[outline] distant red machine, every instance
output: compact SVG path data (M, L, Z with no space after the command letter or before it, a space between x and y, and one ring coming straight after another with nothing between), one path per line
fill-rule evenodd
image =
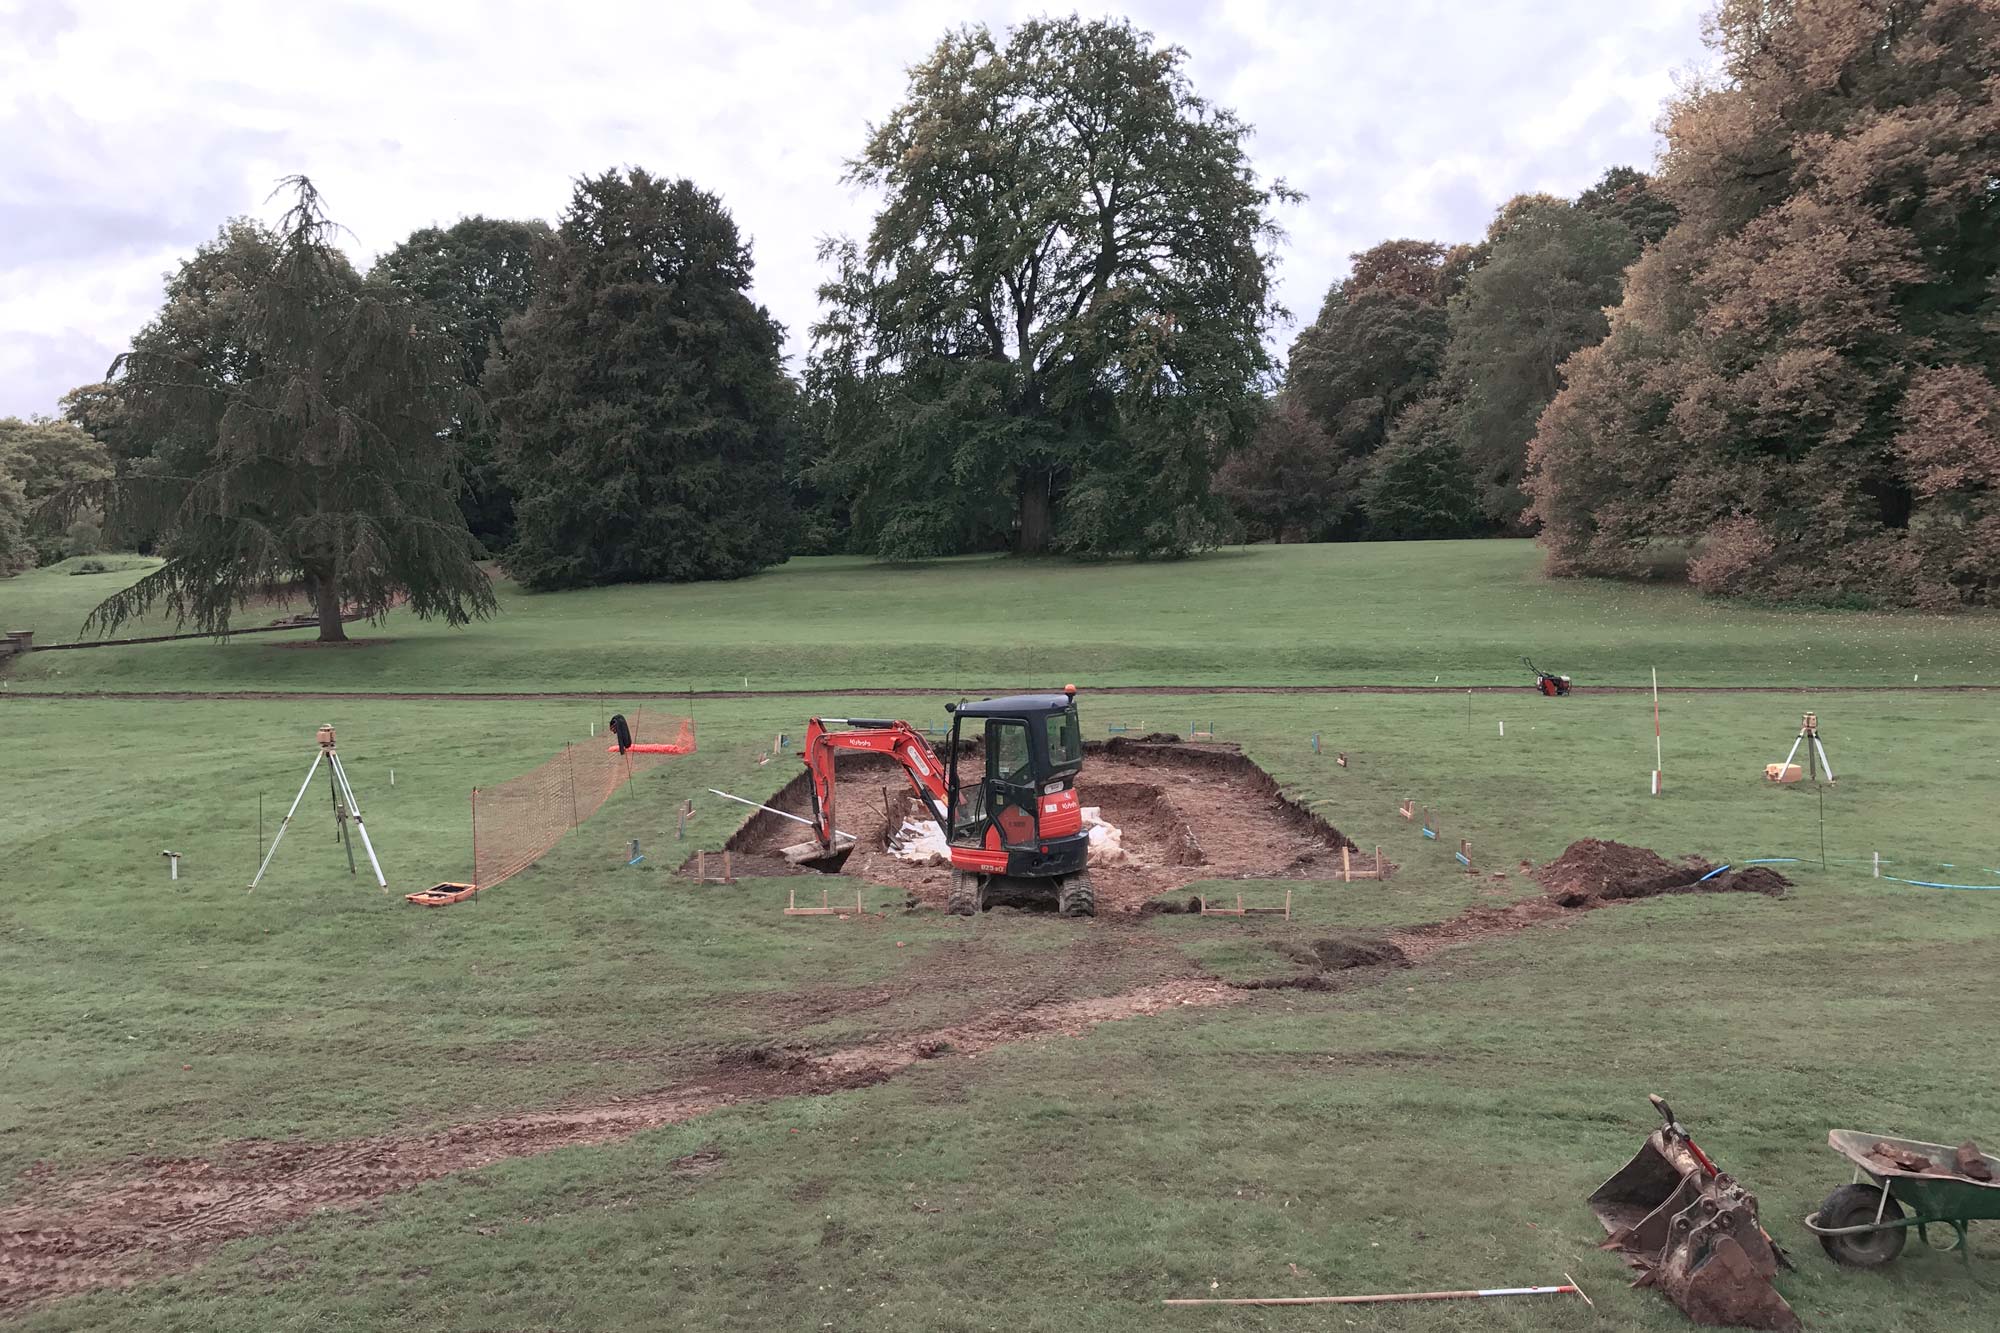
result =
M948 911L963 915L977 914L1003 889L1012 897L1052 895L1065 916L1094 916L1094 896L1087 868L1089 837L1083 829L1076 779L1082 766L1083 747L1073 685L1061 693L1015 696L946 706L953 717L948 757L942 760L918 731L902 720L813 718L808 722L802 759L811 774L814 830L822 848L835 852L835 761L839 750L866 751L890 756L900 764L914 791L946 834L953 868ZM966 754L961 742L980 742L979 755Z
M1542 694L1549 697L1563 697L1571 694L1571 681L1569 676L1549 673L1540 669L1528 658L1524 656L1521 660L1530 671L1535 673L1537 679L1535 688Z

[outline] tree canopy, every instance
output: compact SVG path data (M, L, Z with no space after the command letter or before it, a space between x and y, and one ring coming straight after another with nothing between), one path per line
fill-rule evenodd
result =
M1445 249L1436 243L1397 240L1354 255L1354 275L1332 286L1315 321L1296 337L1291 352L1286 385L1349 457L1363 459L1380 447L1396 415L1427 392L1444 367L1448 335L1447 314L1440 286Z
M1464 463L1474 470L1481 511L1495 526L1516 524L1528 502L1520 487L1529 442L1541 412L1561 388L1560 368L1573 352L1601 340L1608 326L1603 310L1619 301L1624 269L1639 254L1640 242L1623 221L1562 199L1542 195L1521 197L1501 207L1484 243L1484 252L1449 306L1448 366L1460 402L1457 427Z
M49 523L35 521L36 509L70 489L94 486L112 477L112 457L102 444L72 423L64 420L0 418L0 575L25 565L52 562L97 548L101 514L94 511L72 515L74 520L67 532L55 532Z
M834 243L807 388L816 398L840 397L838 409L814 413L824 428L814 476L848 501L855 540L886 555L920 556L1010 541L1019 551L1185 553L1216 541L1224 517L1208 486L1214 464L1253 430L1269 368L1263 337L1278 312L1271 293L1271 206L1290 192L1258 183L1244 153L1249 126L1197 95L1184 72L1186 56L1122 20L1031 19L999 37L981 25L952 32L911 72L905 100L871 134L849 177L883 200L865 245Z
M276 231L235 221L169 278L166 305L116 365L111 383L130 431L153 447L105 486L111 510L159 533L166 564L96 608L90 623L107 631L161 601L182 621L219 634L250 595L302 587L318 612L321 641L343 640L343 609L376 619L404 599L415 612L459 624L493 609L493 597L453 498L457 487L446 431L464 408L448 345L421 328L417 310L386 284L365 282L342 255L310 181L294 177L292 203Z
M581 179L557 229L541 282L526 311L504 323L500 356L485 372L503 476L514 493L517 536L506 557L507 569L530 588L564 588L619 582L739 577L780 561L787 555L790 520L785 471L794 399L780 367L781 328L749 298L751 255L720 200L685 180L669 181L636 169Z
M1992 601L2000 576L2000 182L1999 10L1964 0L1919 0L1887 6L1851 0L1784 6L1724 0L1709 25L1722 70L1671 107L1660 187L1680 219L1634 266L1605 342L1578 353L1530 448L1529 485L1553 572L1630 571L1654 541L1695 542L1691 578L1713 592L1946 606Z
M537 288L537 256L549 243L550 229L541 221L509 221L476 216L464 218L447 228L424 227L378 259L370 275L388 280L429 311L455 347L459 378L468 388L481 388L490 350L496 345L506 320L526 310ZM490 428L483 414L473 413L453 426L460 453L461 508L475 537L490 551L504 550L514 538L513 497L501 476Z
M1355 500L1351 471L1342 473L1351 460L1342 454L1316 418L1291 393L1277 395L1250 441L1225 462L1216 475L1215 490L1243 522L1250 540L1322 541L1338 533L1351 518Z

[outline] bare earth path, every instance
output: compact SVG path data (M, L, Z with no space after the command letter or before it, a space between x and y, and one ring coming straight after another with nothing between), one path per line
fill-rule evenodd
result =
M224 1145L208 1158L136 1158L68 1176L40 1165L15 1181L14 1202L0 1209L0 1316L91 1289L124 1286L195 1268L227 1241L268 1233L325 1210L350 1210L443 1176L566 1147L605 1144L732 1106L781 1097L830 1094L885 1082L922 1060L971 1059L999 1045L1081 1035L1097 1025L1181 1009L1227 1006L1263 989L1335 990L1380 979L1391 965L1425 964L1453 947L1538 926L1566 926L1593 908L1630 906L1641 900L1591 901L1572 910L1539 895L1503 906L1476 906L1452 918L1387 932L1396 949L1345 974L1305 973L1244 982L1220 981L1141 925L1119 925L1078 945L1120 962L1141 982L1114 993L1076 995L1061 979L1039 987L1007 972L980 973L974 983L985 996L1012 996L939 1027L881 1033L869 1041L825 1050L765 1046L723 1053L694 1078L609 1102L499 1117L418 1135L388 1135L331 1143L252 1142ZM869 1010L898 997L895 989L770 996L773 1019L796 1021L806 1011ZM963 958L955 957L908 990L964 983ZM676 1161L676 1169L699 1175L715 1156L699 1152Z

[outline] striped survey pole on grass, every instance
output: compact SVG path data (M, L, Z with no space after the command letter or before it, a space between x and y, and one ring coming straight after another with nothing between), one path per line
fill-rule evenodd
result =
M1565 1273L1566 1283L1559 1285L1343 1296L1165 1299L1161 1304L1173 1307L1212 1306L1280 1306L1393 1303L1502 1297L1575 1294L1594 1310L1594 1304L1569 1275Z

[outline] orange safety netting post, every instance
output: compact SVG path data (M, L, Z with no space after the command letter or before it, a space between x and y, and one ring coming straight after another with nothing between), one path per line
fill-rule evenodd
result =
M532 770L492 786L476 788L471 793L473 872L470 884L453 883L405 896L413 904L442 905L462 901L521 872L550 850L570 830L591 817L625 783L676 755L695 752L694 724L686 717L649 713L642 708L627 718L634 744L625 754L596 740L566 744L563 750Z

